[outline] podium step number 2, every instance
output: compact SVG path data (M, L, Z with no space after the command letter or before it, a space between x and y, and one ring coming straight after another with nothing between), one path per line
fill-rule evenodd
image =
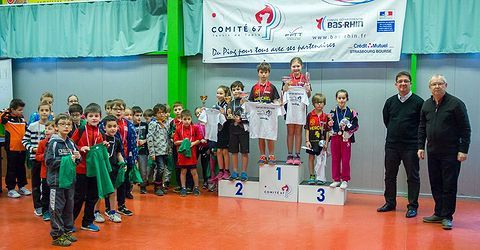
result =
M255 199L259 199L259 182L253 178L250 178L249 181L243 182L239 181L235 181L223 180L219 181L219 196L226 197L240 198Z

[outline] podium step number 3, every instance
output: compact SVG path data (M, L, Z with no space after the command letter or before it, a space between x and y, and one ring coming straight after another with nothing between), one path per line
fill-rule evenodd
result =
M299 186L299 193L298 202L305 203L321 204L338 205L344 205L347 197L347 191L343 189L339 188L332 188L327 185L321 185L323 186L315 185L309 185L305 183L307 182L302 182Z

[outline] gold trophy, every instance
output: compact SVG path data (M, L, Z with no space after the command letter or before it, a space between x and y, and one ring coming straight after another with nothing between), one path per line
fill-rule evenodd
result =
M201 94L200 99L202 103L202 107L205 107L205 104L208 97L207 95L202 95Z
M233 111L229 108L230 104L231 100L232 102L232 96L227 96L225 97L225 101L226 101L228 105L227 109L226 113L227 111L227 119L234 119L232 112Z

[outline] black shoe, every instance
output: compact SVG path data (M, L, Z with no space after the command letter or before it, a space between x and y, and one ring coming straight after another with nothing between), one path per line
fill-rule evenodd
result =
M133 214L133 212L128 209L127 209L125 205L121 206L118 210L118 213L122 214L126 216L132 216Z
M382 207L378 208L377 207L377 212L383 212L394 211L396 208L386 203L386 205L385 203Z
M405 218L412 218L417 216L417 210L415 209L408 209L405 216L407 217Z
M126 198L129 199L133 199L133 196L131 192L129 192L126 194Z
M442 223L442 228L445 230L450 230L454 227L453 226L452 220L448 219L444 219L440 222Z
M423 217L423 222L428 223L442 223L443 218L439 216L436 216L434 213L434 215L426 217Z

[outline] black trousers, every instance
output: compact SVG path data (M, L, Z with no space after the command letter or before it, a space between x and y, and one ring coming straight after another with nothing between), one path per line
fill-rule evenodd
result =
M66 189L55 187L50 190L50 198L51 228L50 234L53 239L57 239L62 235L67 232L72 231L74 225L74 221L72 213L74 205L74 188Z
M25 159L26 155L26 151L14 151L6 150L7 154L7 171L5 179L7 190L15 189L16 184L20 188L25 186L27 184L26 175Z
M125 205L126 199L126 193L127 189L126 182L123 182L117 189L117 204L118 208ZM105 199L105 206L107 211L111 210L112 208L109 199ZM129 179L128 175L125 175L125 179ZM109 194L112 195L114 194Z
M418 200L420 188L419 165L419 160L417 154L417 150L401 150L389 148L385 148L385 189L384 196L387 204L393 207L396 207L397 183L397 176L400 163L403 162L407 177L408 191L408 199L409 203L407 206L408 209L418 209L419 205Z
M32 198L35 210L36 208L40 208L42 207L41 198L41 180L40 175L41 167L41 163L35 160L30 160L31 162L32 167L31 172L32 192Z
M76 220L82 208L83 204L85 204L84 209L84 215L82 221L82 226L87 226L94 222L94 211L95 205L98 200L98 191L96 177L88 177L84 174L77 174L76 177L75 191L74 200L74 219Z
M456 205L457 186L461 163L457 159L457 154L436 154L428 153L428 170L432 194L435 202L435 207L434 214L438 216L452 220Z
M49 211L49 204L50 188L47 182L47 180L46 178L41 180L41 199L42 213Z
M210 155L208 152L208 147L203 147L205 148L198 148L198 158L200 158L201 165L202 167L202 171L203 183L207 183L208 181L207 174L210 170L209 169L209 165Z

